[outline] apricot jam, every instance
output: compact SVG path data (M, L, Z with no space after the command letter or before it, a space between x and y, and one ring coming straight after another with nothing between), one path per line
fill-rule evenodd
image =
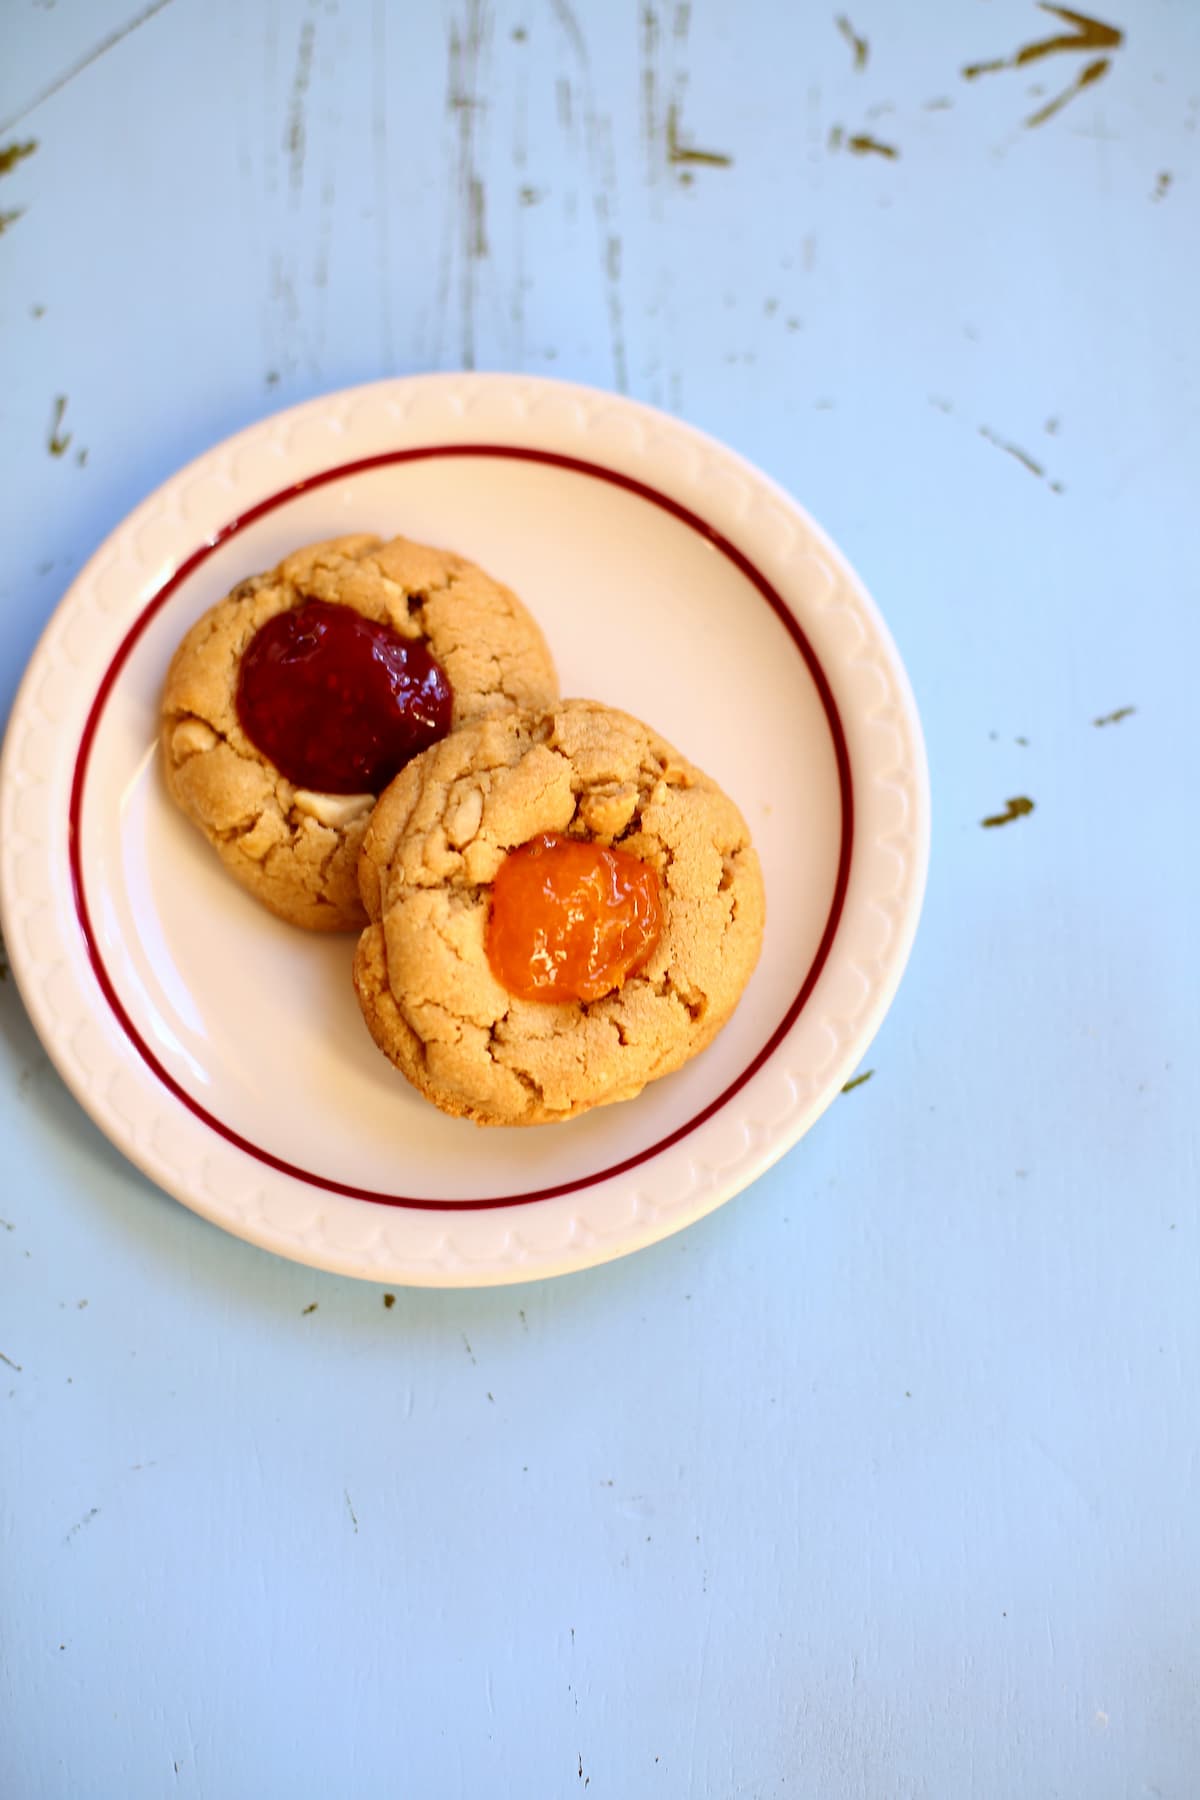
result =
M250 741L296 786L326 793L379 793L408 760L450 731L453 696L448 678L421 640L410 640L343 605L311 599L268 620L253 637L241 659L236 699L239 720Z
M594 1000L619 987L651 958L663 928L659 880L655 869L627 852L550 833L534 838L508 854L495 877L486 945L489 964L498 981L517 998L552 1003Z

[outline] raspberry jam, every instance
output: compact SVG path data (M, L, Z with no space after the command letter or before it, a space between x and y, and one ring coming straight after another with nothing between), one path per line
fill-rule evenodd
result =
M236 699L239 720L250 741L296 786L326 793L379 793L410 758L450 732L453 697L449 680L422 641L405 639L387 626L366 619L351 607L310 599L297 608L276 615L258 630L242 656Z
M649 960L658 942L663 920L657 871L629 853L547 833L508 853L494 881L486 951L493 974L510 993L521 999L553 1003L594 1000L619 987Z

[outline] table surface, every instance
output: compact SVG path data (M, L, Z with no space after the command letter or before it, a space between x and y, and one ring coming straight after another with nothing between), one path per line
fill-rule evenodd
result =
M514 1795L1195 1796L1200 1782L1200 1571L1195 758L1181 752L1197 647L1197 195L1200 178L1200 7L1142 0L1103 29L1021 0L856 0L851 14L779 0L238 1L4 0L0 177L5 530L0 542L0 707L71 577L127 510L192 455L286 403L379 375L474 366L561 375L651 401L723 438L795 493L841 543L878 598L910 670L926 728L936 805L930 889L909 973L855 1087L769 1175L694 1229L590 1274L493 1292L383 1292L271 1258L206 1225L130 1169L69 1098L34 1036L11 978L0 986L2 1566L5 1660L0 1789L6 1796ZM1035 804L1002 829L980 829L1016 795Z

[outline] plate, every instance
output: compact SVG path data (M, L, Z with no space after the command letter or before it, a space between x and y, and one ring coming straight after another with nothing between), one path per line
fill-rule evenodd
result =
M745 1188L812 1125L852 1072L894 995L917 925L928 856L928 783L920 726L907 679L879 613L841 554L791 498L728 448L647 406L563 383L503 376L452 375L385 381L327 396L274 416L216 447L166 483L115 531L69 589L36 650L14 706L0 771L0 901L11 964L38 1034L68 1085L113 1143L157 1184L220 1227L272 1251L329 1270L393 1284L478 1285L548 1276L608 1260L675 1232ZM761 961L733 1019L708 1051L633 1100L555 1127L488 1131L442 1116L410 1090L370 1043L350 987L351 940L307 937L258 910L168 801L156 758L157 700L171 651L191 622L239 581L306 541L364 529L451 546L518 590L545 628L566 694L598 698L645 718L720 782L744 810L762 858L769 913Z

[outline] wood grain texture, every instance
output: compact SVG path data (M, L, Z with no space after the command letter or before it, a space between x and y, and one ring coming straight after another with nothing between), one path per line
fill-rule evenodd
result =
M1069 52L964 81L962 70L1060 31L1027 0L897 9L860 0L848 17L871 53L858 68L834 12L762 1L445 0L428 8L352 0L70 7L11 3L0 102L10 138L38 146L2 173L4 465L8 520L0 546L0 705L73 571L129 508L191 455L284 402L381 374L466 366L557 373L661 404L726 439L800 496L861 567L902 646L926 720L937 816L933 877L913 964L860 1087L755 1188L685 1235L608 1269L526 1290L386 1295L277 1262L217 1233L149 1188L99 1137L49 1070L10 978L0 982L1 1601L9 1681L0 1791L9 1796L566 1795L1187 1796L1195 1793L1200 1350L1194 790L1196 384L1195 197L1200 179L1200 13L1159 0L1112 13L1111 68L1032 131L1025 122L1082 72ZM1009 794L1035 802L1010 830L980 830ZM895 146L895 158L847 152L855 136Z

